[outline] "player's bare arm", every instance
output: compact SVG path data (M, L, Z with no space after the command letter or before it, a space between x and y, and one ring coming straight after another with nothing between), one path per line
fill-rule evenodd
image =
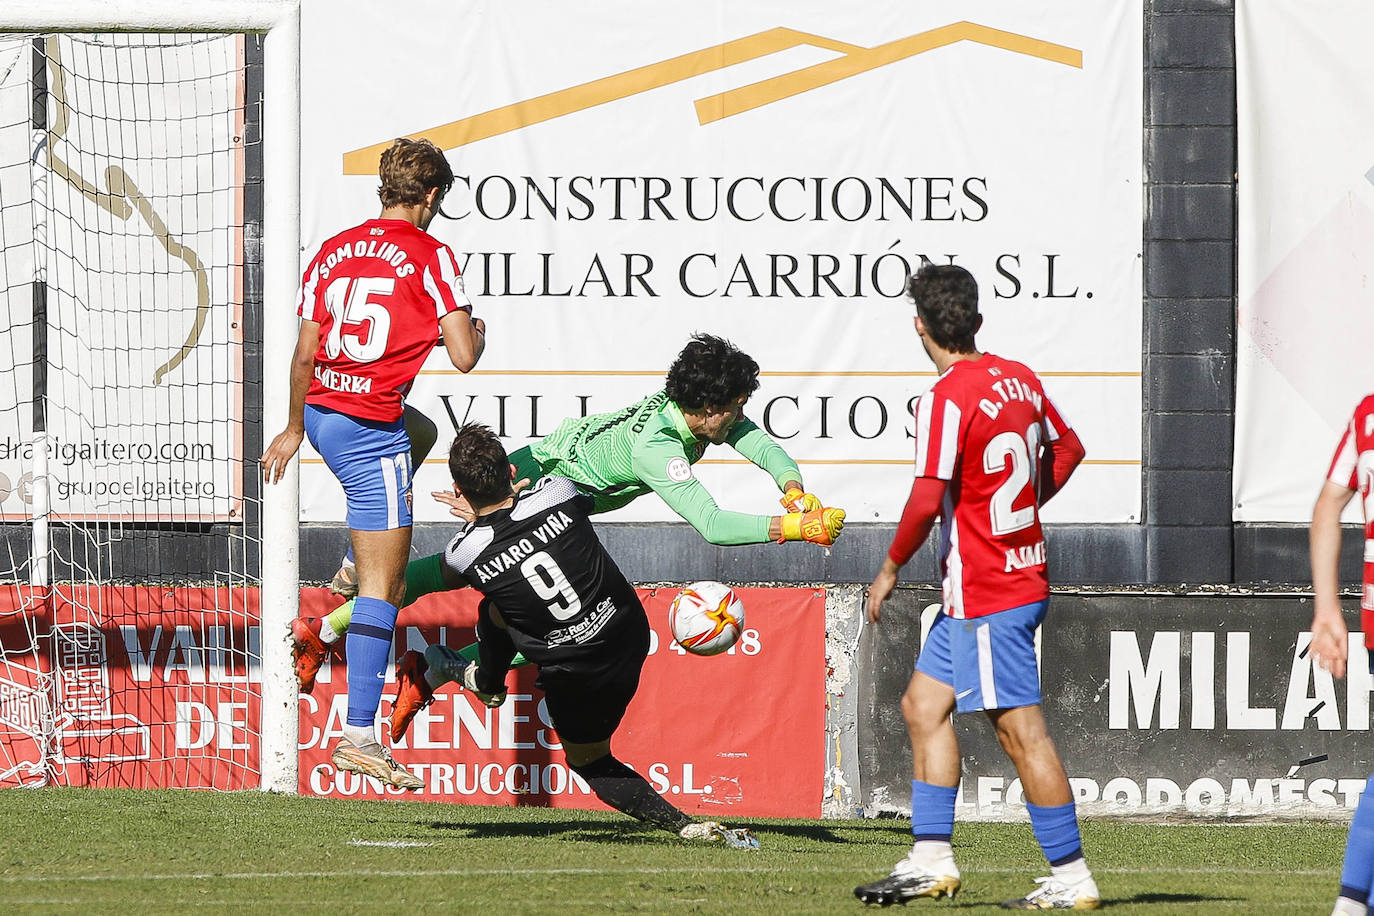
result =
M282 478L288 464L299 448L305 432L304 411L305 401L313 375L316 353L320 345L320 323L306 319L302 320L290 372L290 400L287 427L275 437L260 459L267 483L276 483Z
M882 605L889 597L897 582L900 571L925 541L939 513L947 486L946 482L935 478L921 477L915 479L892 543L880 569L869 589L867 604L868 621L875 624L880 622Z
M879 623L881 618L882 605L888 600L898 581L900 567L889 558L885 558L881 567L869 588L867 602L867 617L870 623Z
M444 316L439 322L443 342L452 365L461 372L466 373L472 370L480 359L485 347L485 324L482 319L470 317L466 312L460 310Z
M1314 613L1311 627L1312 633L1311 651L1315 662L1336 677L1344 677L1348 651L1348 629L1343 617L1339 596L1340 515L1356 491L1327 479L1315 503L1309 534L1310 559L1314 592Z

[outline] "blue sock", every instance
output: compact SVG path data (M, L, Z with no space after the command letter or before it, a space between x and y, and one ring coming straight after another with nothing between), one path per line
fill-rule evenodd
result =
M1062 806L1044 807L1026 803L1034 834L1051 866L1056 867L1083 857L1080 834L1076 816L1075 804L1071 802Z
M912 779L912 830L915 841L930 840L949 842L952 835L957 787L947 787L935 785Z
M373 726L380 703L386 667L391 653L395 622L398 611L395 606L376 598L358 597L355 601L353 613L346 639L348 694L347 725L369 728Z
M1374 878L1374 776L1370 776L1365 786L1350 825L1341 878L1340 896L1367 903Z
M355 564L355 558L353 549L351 543L344 556L343 561L344 564Z

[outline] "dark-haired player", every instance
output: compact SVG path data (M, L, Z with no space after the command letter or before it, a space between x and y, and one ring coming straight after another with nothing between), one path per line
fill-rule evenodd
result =
M539 667L538 687L544 691L550 717L570 766L606 804L638 820L691 839L722 843L735 848L757 848L748 830L730 830L714 822L695 822L656 793L647 781L611 754L611 740L635 692L649 647L649 625L641 602L598 539L588 517L593 502L565 477L544 477L517 496L512 486L514 470L498 437L484 424L468 424L458 429L448 458L456 496L464 497L476 516L446 546L442 576L450 588L468 584L486 596L479 606L477 662L473 663L440 645L406 653L398 667L398 694L391 720L393 741L404 734L413 715L431 701L435 687L457 680L490 707L505 701L505 677L517 650Z
M759 365L724 338L697 333L669 366L664 389L622 410L565 420L552 434L510 455L520 478L534 480L549 474L569 478L593 498L593 513L612 511L652 491L712 543L724 546L802 540L829 546L842 530L845 512L823 506L817 497L805 491L796 462L742 411L758 385ZM722 510L691 470L712 445L725 444L768 473L779 487L786 513L776 517ZM315 674L327 655L329 641L347 628L352 605L345 604L323 619L303 618L297 621L298 673L302 691L312 688ZM415 561L408 566L406 604L442 587L437 579L442 560L438 555ZM458 516L467 513L460 499L437 496L450 502Z
M1040 507L1062 487L1085 454L1082 446L1031 370L1019 363L977 350L974 338L982 323L975 279L962 267L926 265L909 281L908 292L916 304L915 330L941 376L919 400L915 415L916 477L894 540L868 594L867 619L876 625L901 569L925 539L937 515L942 521L943 608L923 645L901 704L913 750L912 812L913 848L886 878L854 889L861 901L886 905L918 897L954 896L961 884L950 843L961 760L951 714L982 711L989 717L1021 780L1034 833L1052 869L1026 897L1002 904L1012 909L1097 909L1101 898L1084 858L1071 787L1043 717L1034 635L1048 608L1049 592Z
M485 338L483 321L474 318L452 251L426 232L454 178L442 151L428 140L399 139L382 154L379 171L381 215L327 240L305 270L297 307L302 322L292 364L288 424L263 453L261 463L268 483L279 481L306 434L343 487L357 576L354 628L347 636L348 708L346 724L331 757L338 768L371 776L403 788L418 788L423 782L393 761L375 737L375 721L398 608L405 595L405 571L411 544L411 444L403 418L403 399L441 334L450 362L463 373L472 369L482 354Z

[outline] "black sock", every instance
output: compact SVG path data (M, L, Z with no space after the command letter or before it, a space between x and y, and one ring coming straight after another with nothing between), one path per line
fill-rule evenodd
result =
M489 614L495 604L485 597L479 604L476 632L478 640L478 666L475 683L482 693L500 694L506 692L505 679L516 650L507 630L494 622Z
M573 771L586 780L599 799L610 806L640 821L677 833L693 820L655 792L646 780L610 753L588 764L572 767Z

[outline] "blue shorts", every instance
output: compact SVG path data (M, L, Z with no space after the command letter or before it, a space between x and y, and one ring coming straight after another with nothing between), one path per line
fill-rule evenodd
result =
M344 488L347 508L346 522L350 529L368 531L388 530L412 526L412 506L410 443L402 418L389 422L360 419L330 409L307 404L305 408L306 431L309 441Z
M932 626L917 658L915 669L955 689L956 709L959 713L1035 705L1041 702L1039 675L1034 643L1035 631L1045 617L1049 604L1047 600L975 618L957 619L941 612Z

